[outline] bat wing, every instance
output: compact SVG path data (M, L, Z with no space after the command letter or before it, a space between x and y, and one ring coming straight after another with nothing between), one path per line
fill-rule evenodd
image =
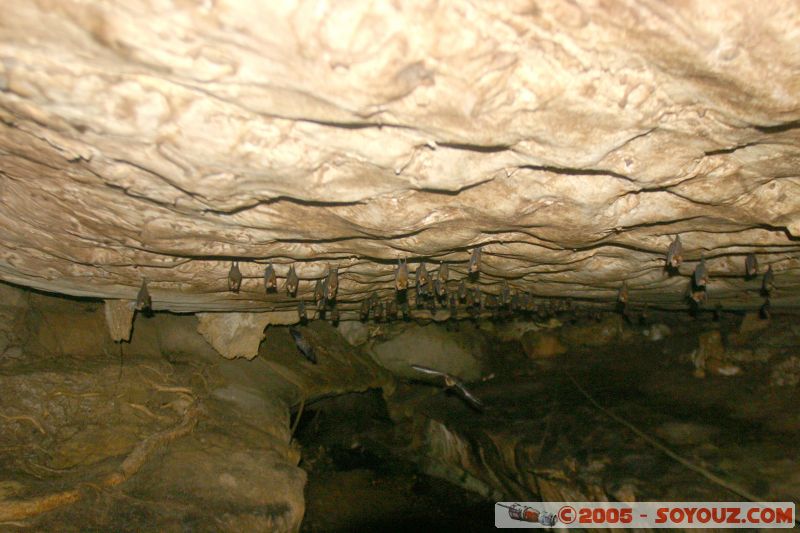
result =
M420 372L421 372L433 375L445 377L447 374L444 373L439 371L422 366L416 365L411 365L412 368Z
M465 399L478 409L483 409L484 405L480 400L471 393L468 390L462 383L456 381L455 387L458 389Z

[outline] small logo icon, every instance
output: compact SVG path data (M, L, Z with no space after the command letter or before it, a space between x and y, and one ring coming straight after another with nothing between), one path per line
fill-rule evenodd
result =
M517 503L514 503L509 506L500 503L496 504L507 509L510 519L532 523L537 523L545 527L554 527L558 520L558 518L555 514L541 511L537 509Z
M571 506L562 506L558 512L558 519L560 519L562 523L566 524L570 524L574 522L577 515L575 508Z

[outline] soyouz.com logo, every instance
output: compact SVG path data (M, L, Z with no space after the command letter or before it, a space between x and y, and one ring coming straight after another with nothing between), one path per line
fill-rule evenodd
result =
M645 502L630 503L610 502L498 502L495 506L495 527L500 528L547 528L552 527L575 528L598 527L633 528L791 528L795 525L795 504L791 502Z

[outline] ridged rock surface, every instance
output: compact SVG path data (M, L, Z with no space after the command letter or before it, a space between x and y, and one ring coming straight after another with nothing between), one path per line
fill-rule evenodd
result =
M710 272L709 300L740 307L760 305L759 280L743 280L745 254L757 252L762 273L770 264L777 275L772 307L800 302L800 5L795 1L518 1L441 4L437 2L204 2L19 0L0 5L0 279L73 296L134 299L143 276L148 280L155 308L179 311L267 311L295 306L284 294L265 295L260 279L265 263L274 261L279 277L295 262L305 298L330 264L340 267L340 307L346 311L375 289L391 294L393 265L399 257L451 264L451 278L461 278L472 247L485 247L481 284L494 293L500 280L539 296L612 301L621 282L628 279L632 301L684 307L689 275L703 253ZM663 270L666 247L680 233L686 253L680 276L667 276ZM246 279L239 294L228 293L226 276L232 259L239 259Z

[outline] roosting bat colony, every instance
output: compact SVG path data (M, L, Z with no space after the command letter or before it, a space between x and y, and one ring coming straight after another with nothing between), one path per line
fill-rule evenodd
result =
M549 299L544 303L529 291L512 290L507 281L503 280L496 294L488 292L485 295L477 283L481 270L482 247L476 247L471 253L464 279L451 279L449 263L440 262L438 270L429 272L425 262L420 262L411 279L407 258L399 259L394 274L394 295L381 298L376 290L360 303L359 316L361 321L391 321L401 317L408 320L412 309L424 309L433 312L438 308L449 309L452 318L458 318L460 308L466 312L465 316L476 318L485 310L495 317L508 317L516 313L529 314L544 318L556 313L570 310L574 305L570 299ZM337 324L341 316L337 301L339 285L338 267L330 266L324 278L314 280L313 296L317 318L325 318ZM687 299L693 311L697 311L707 300L709 273L705 259L702 254L690 277ZM683 261L683 249L680 237L676 236L667 249L665 269L671 274L677 274ZM770 314L770 295L774 288L774 272L769 265L762 278L761 292L765 299L760 311L765 318ZM281 290L291 297L296 299L301 282L294 265L290 265ZM228 275L228 291L239 294L244 277L237 261L232 261ZM271 262L265 267L263 276L264 287L267 294L278 292L278 276ZM149 312L151 308L151 299L146 282L143 278L135 305L137 310ZM624 280L617 292L617 307L627 318L629 309L629 286ZM749 253L744 260L744 279L754 279L758 274L759 265L755 254ZM306 301L301 298L297 300L297 311L300 322L305 323L309 318Z

